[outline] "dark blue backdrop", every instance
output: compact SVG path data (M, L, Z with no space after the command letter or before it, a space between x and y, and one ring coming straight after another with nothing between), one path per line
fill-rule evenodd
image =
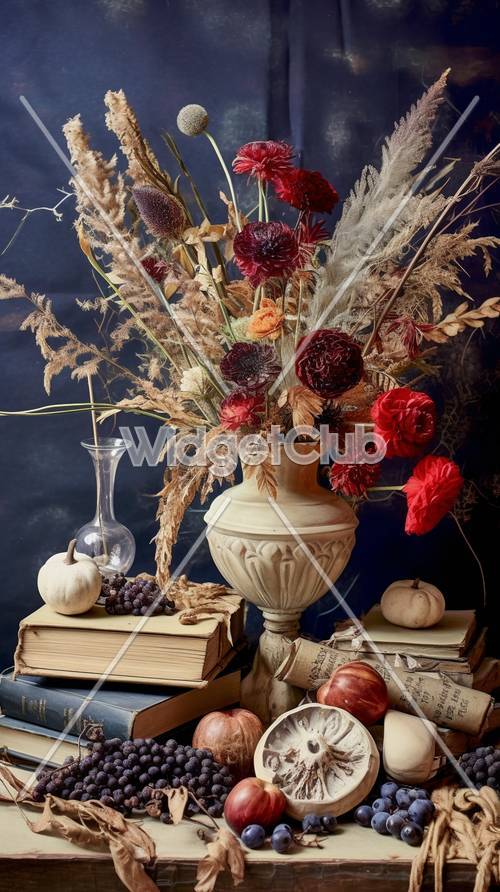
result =
M160 156L170 164L158 134L163 128L173 129L178 108L188 102L204 103L228 160L243 141L269 137L291 140L306 166L323 170L344 197L365 163L378 161L381 143L395 121L446 66L451 66L449 98L438 126L445 132L476 93L481 101L448 152L470 162L498 142L498 3L486 0L251 0L2 0L0 194L16 195L25 207L55 204L57 187L66 185L67 171L18 101L23 93L61 144L60 129L67 118L79 111L96 144L109 155L117 148L104 126L102 98L106 90L123 88ZM19 619L39 604L34 582L37 568L49 554L62 549L70 535L93 514L94 490L90 464L78 441L89 433L89 418L77 415L48 419L1 419L0 474L2 665L10 663ZM417 574L442 586L452 606L472 606L480 601L479 571L451 519L425 538L406 538L402 530L403 503L395 500L364 508L354 557L339 584L342 591L357 577L349 598L356 609L371 604L394 578ZM452 426L461 467L487 497L474 506L466 530L485 568L492 598L495 592L494 564L490 549L496 524L493 422L491 383L497 341L477 333L464 355L452 351L444 361L444 376L451 365L465 369L456 401L458 415ZM62 318L74 326L81 317L74 298L93 294L93 282L72 233L73 207L67 202L61 224L48 214L36 213L0 264L1 271L52 297ZM0 409L22 409L47 402L42 386L43 363L30 335L17 332L27 308L20 301L0 305ZM117 476L117 514L135 533L138 545L136 569L152 569L155 499L161 480L161 469L133 469L125 458ZM215 217L217 189L225 187L218 167L205 142L183 140L182 148ZM54 383L51 402L84 400L85 388L63 376ZM175 557L180 557L202 525L199 505L186 518ZM335 603L329 595L309 615L306 628L318 634L329 630L328 617L317 617ZM190 571L194 578L217 578L206 547L200 550ZM5 245L17 222L18 214L0 210L0 246ZM481 290L485 297L498 293L498 271ZM481 382L487 396L476 399Z

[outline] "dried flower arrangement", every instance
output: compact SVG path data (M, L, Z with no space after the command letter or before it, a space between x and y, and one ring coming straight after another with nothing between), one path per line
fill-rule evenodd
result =
M477 216L499 175L498 146L476 164L453 194L446 193L452 164L433 171L420 169L432 141L431 130L446 88L446 71L410 110L383 145L381 168L366 167L349 196L331 238L319 216L331 213L339 199L336 190L320 173L293 167L293 147L278 141L252 142L238 149L232 171L256 182L256 206L250 210L239 206L230 173L208 126L208 113L198 104L181 109L176 122L182 135L207 137L228 181L229 197L220 192L227 220L213 224L199 191L171 134L163 135L180 174L174 177L164 170L145 138L122 91L106 93L106 125L118 137L127 167L120 173L116 156L108 160L92 148L78 115L67 122L64 132L76 173L71 183L78 204L76 226L81 248L104 288L94 301L79 301L82 310L99 313L107 347L83 341L56 318L50 300L0 276L0 298L27 298L34 306L21 328L32 331L45 361L45 388L49 393L52 378L67 368L78 381L98 374L106 383L121 378L129 388L123 400L68 404L63 411L99 410L101 420L126 410L148 416L175 427L180 435L203 425L207 443L223 431L267 433L276 423L284 432L292 426L324 423L342 436L357 422L369 422L387 443L387 455L421 458L404 488L408 501L407 532L421 534L432 528L452 506L463 484L458 466L448 457L422 454L435 435L436 415L433 400L413 387L426 375L437 374L433 364L436 348L461 332L478 328L500 313L500 297L490 297L477 307L465 289L462 261L482 254L485 276L491 269L491 250L500 243L494 236L476 236ZM171 554L184 513L198 492L204 500L218 478L207 460L206 466L167 468L159 502L156 553L159 581L168 579ZM335 463L330 470L331 488L348 497L360 498L378 481L380 465ZM297 211L294 225L268 218L271 195ZM275 493L275 477L270 457L255 468L259 485ZM134 368L120 358L129 342L138 343ZM447 312L442 299L455 295L461 303ZM61 407L47 406L45 412L61 411Z

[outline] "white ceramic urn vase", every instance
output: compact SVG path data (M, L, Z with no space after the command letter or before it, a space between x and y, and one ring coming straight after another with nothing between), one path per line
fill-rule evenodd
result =
M268 724L300 702L304 692L273 677L288 652L290 642L298 635L300 616L305 609L323 596L337 579L348 562L354 544L357 518L347 502L319 485L317 480L319 457L315 444L295 444L295 449L308 464L300 464L293 461L280 449L281 463L276 466L277 498L274 503L266 491L258 488L255 474L249 476L244 466L242 483L226 490L214 500L204 518L209 527L207 537L214 562L228 584L263 611L265 629L261 637L252 670L243 681L241 703Z

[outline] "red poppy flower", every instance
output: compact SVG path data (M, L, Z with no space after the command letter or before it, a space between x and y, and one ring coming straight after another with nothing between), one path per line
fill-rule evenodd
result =
M295 363L295 371L300 382L319 396L329 399L338 396L353 387L360 381L363 371L363 360L359 344L339 329L318 329L302 338L298 345Z
M248 143L240 148L233 162L233 170L239 174L248 174L264 181L271 180L284 174L290 169L293 152L293 148L285 142L272 141L256 141Z
M418 462L413 471L412 475L403 488L407 498L408 510L405 526L405 531L409 534L423 535L433 529L439 522L452 508L462 488L464 482L457 464L444 457L428 455Z
M233 245L236 262L243 275L249 278L252 285L256 286L269 278L288 276L298 268L301 262L297 238L295 233L287 224L280 222L253 222L245 225L241 231L235 236Z
M264 401L261 394L250 394L243 390L236 390L225 398L221 404L220 413L220 422L223 427L230 430L236 430L243 426L257 426L260 421L260 417L264 411Z
M329 473L329 477L332 490L347 496L360 496L364 494L368 488L374 485L380 474L380 463L372 464L346 464L336 463L332 465Z
M412 457L418 455L422 450L434 437L436 412L434 402L427 394L406 387L392 389L380 395L375 401L371 410L371 416L375 424L375 432L383 437L387 445L386 457Z
M331 213L339 198L338 194L333 186L317 171L312 171L299 168L291 168L275 182L276 194L281 200L302 211L321 213Z

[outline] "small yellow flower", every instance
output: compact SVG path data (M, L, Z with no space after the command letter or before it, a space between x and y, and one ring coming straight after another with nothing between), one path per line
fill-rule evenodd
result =
M247 337L256 340L268 338L275 341L280 335L282 326L285 319L280 302L276 302L270 298L263 297L260 308L253 313L249 321L247 331Z

